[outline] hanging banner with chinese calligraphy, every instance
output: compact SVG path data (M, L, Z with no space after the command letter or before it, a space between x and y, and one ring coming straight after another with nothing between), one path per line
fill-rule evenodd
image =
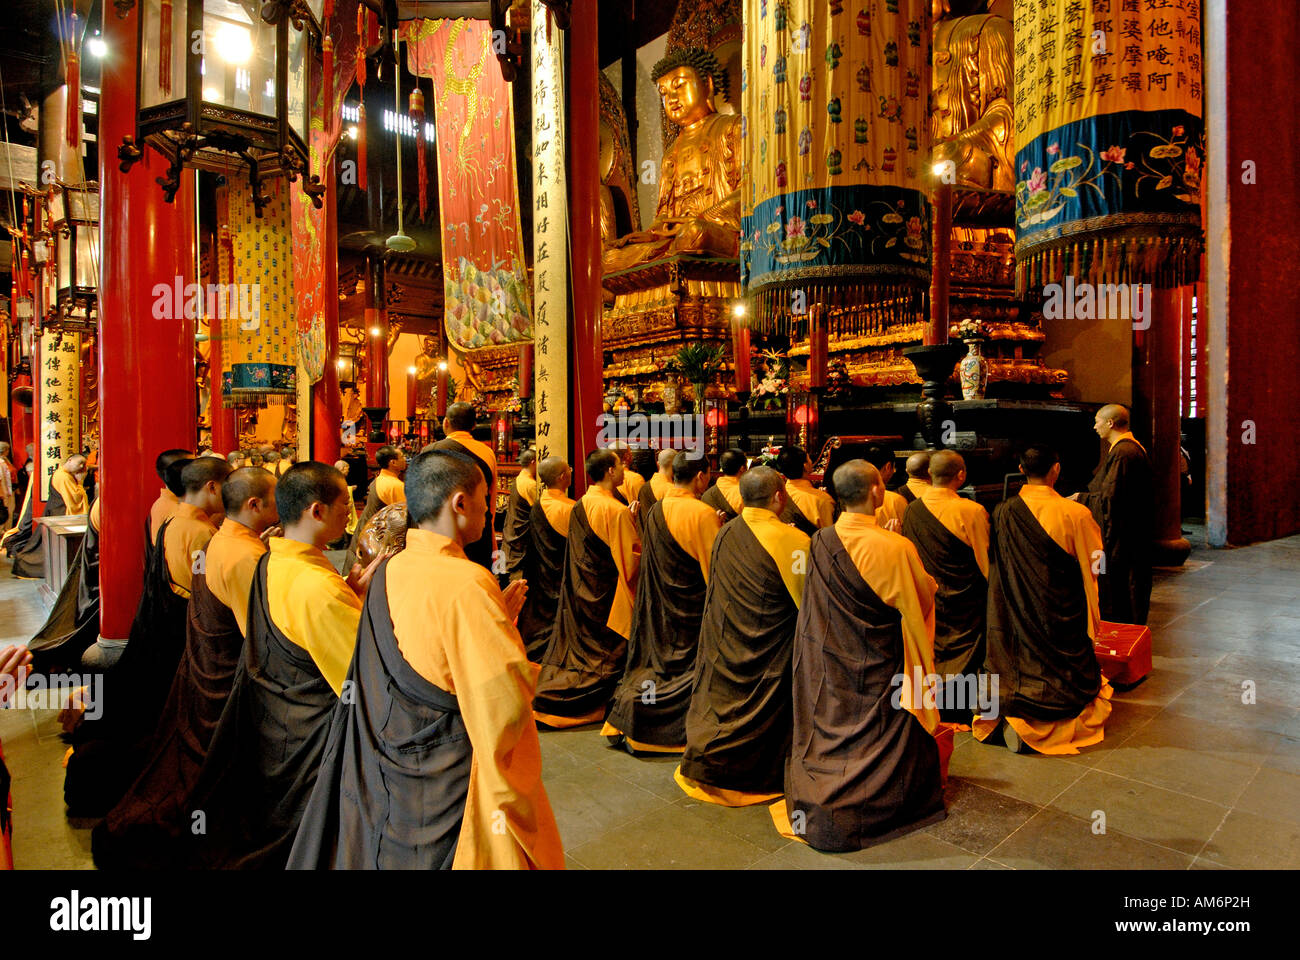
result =
M745 41L742 73L743 141L749 175L742 181L742 280L757 302L753 325L763 332L798 332L813 302L850 306L877 303L891 322L919 319L930 268L930 214L927 190L930 0L886 0L864 4L807 0L744 0Z
M260 187L271 196L260 219L255 215L251 188L245 177L232 176L225 191L218 191L218 262L222 272L229 270L216 304L208 303L209 322L220 325L222 340L222 404L261 399L279 402L295 397L298 353L297 330L293 301L292 236L289 220L289 190L301 188L282 179L265 180Z
M293 271L295 314L299 362L311 383L317 382L324 373L326 346L325 312L338 291L325 289L326 256L336 256L336 251L326 251L326 209L315 207L303 190L295 189L292 193ZM332 54L326 61L331 74L326 83L322 69L318 70L307 44L300 44L290 53L294 59L302 57L310 70L309 83L312 106L307 142L309 150L309 172L324 179L327 173L323 159L331 154L342 133L341 112L344 98L354 79L358 38L355 28L357 0L338 0L326 25Z
M405 22L399 33L407 43L407 68L419 76L432 78L443 259L445 328L451 345L466 350L525 340L532 336L530 300L520 222L511 91L492 53L492 32L486 20L425 20Z
M50 480L56 470L72 455L80 451L79 393L80 389L80 335L67 333L61 334L47 331L40 335L40 425L39 434L40 444L38 460L42 500L48 500Z
M1015 0L1015 71L1017 280L1020 290L1060 281L1066 274L1103 282L1147 282L1173 287L1195 279L1199 270L1201 177L1204 152L1200 21L1201 0Z
M534 206L533 227L535 318L534 398L538 462L550 454L569 458L568 421L568 279L566 246L567 188L564 148L563 32L553 23L549 9L537 0L532 0Z

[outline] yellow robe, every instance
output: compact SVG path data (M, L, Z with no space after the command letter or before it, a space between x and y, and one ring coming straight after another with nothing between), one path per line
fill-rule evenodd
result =
M607 626L625 638L630 636L636 583L640 557L640 539L631 516L610 492L594 484L581 497L592 532L608 545L619 574L615 595L607 621Z
M1060 496L1053 488L1043 484L1026 484L1018 494L1047 534L1064 550L1074 556L1080 565L1088 609L1088 634L1095 641L1101 621L1096 576L1093 572L1094 558L1104 550L1100 530L1088 507ZM1048 722L1009 717L1005 718L1026 745L1038 752L1049 755L1076 755L1081 747L1101 742L1104 738L1104 723L1110 714L1112 689L1104 677L1098 696L1075 718ZM984 741L997 729L998 720L977 717L972 720L972 734L979 740Z
M517 493L531 506L535 503L539 484L535 477L526 470L521 470L515 481Z
M249 599L258 561L268 547L254 531L228 516L207 546L205 575L208 588L217 599L231 610L235 617L241 634L247 636L247 616Z
M334 568L322 551L311 545L283 538L271 538L267 572L267 597L271 620L287 639L306 650L336 694L340 694L353 655L363 602Z
M542 510L551 526L559 533L567 538L568 534L570 517L576 502L563 491L546 488L540 493Z
M926 491L930 489L931 485L928 480L912 478L909 477L905 484L918 499L922 497Z
M721 475L716 479L716 485L719 491L734 511L738 514L743 510L743 502L739 490L739 478Z
M667 490L662 500L665 523L669 532L684 551L699 563L706 583L709 576L709 564L714 540L720 528L717 512L702 502L690 490L675 486Z
M638 473L630 469L625 471L623 483L618 487L619 491L627 501L629 505L636 501L641 487L645 482L644 478Z
M77 515L86 514L88 510L87 496L85 489L72 474L60 467L51 476L50 482L52 487L57 490L64 502L66 509L66 515Z
M375 489L377 498L384 504L389 505L405 502L404 484L401 478L395 473L385 468L375 478Z
M664 495L665 491L671 486L671 481L661 473L657 472L649 479L651 490L656 499L661 499Z
M820 528L831 526L834 512L834 499L824 491L815 488L809 480L801 478L797 480L787 480L786 487L791 500L809 522Z
M875 518L878 524L883 525L890 520L896 520L901 524L908 502L901 494L891 490L886 490L883 504L875 511Z
M173 593L185 598L190 596L194 566L200 555L204 553L217 528L205 512L186 502L180 500L173 511L163 538L164 554Z
M988 579L988 560L990 523L987 511L975 501L962 497L950 488L931 486L921 498L926 507L947 530L972 549L977 564L983 576Z
M539 667L529 661L495 578L479 565L468 560L460 546L444 536L417 528L408 530L405 550L390 560L387 569L387 600L400 651L412 668L430 683L456 696L473 752L467 799L452 869L563 869L564 863L560 835L543 785L540 743L531 707Z
M148 526L150 545L154 542L158 530L163 522L173 513L180 501L172 492L165 487L161 489L158 497L151 506L149 516Z
M932 691L928 697L914 685L918 669L922 678L934 675L935 598L937 584L924 568L914 545L900 534L882 529L874 516L845 512L835 522L835 531L863 579L880 600L900 613L903 639L904 678L901 687L901 702L933 736L938 730L940 721Z

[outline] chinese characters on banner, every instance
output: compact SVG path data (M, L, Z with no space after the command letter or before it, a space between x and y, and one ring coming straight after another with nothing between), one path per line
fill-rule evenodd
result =
M1189 280L1198 269L1202 162L1204 157L1201 21L1202 0L1015 0L1015 78L1017 255L1024 285L1051 282L1063 273L1113 273L1124 265L1143 264L1143 276L1130 279L1170 286Z
M41 500L49 500L50 477L73 454L79 452L80 432L79 396L80 336L76 334L45 332L41 335L38 371L33 372L40 391L37 462L39 466Z
M537 0L532 0L534 209L534 310L533 329L535 345L534 392L537 455L539 461L550 455L569 457L567 427L568 393L567 292L568 283L566 246L567 194L564 151L562 65L564 60L561 29L551 23L547 8Z

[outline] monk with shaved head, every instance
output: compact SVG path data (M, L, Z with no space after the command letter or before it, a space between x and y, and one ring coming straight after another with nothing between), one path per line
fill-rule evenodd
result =
M740 515L743 505L739 491L739 480L748 467L748 459L742 450L733 448L726 451L719 457L719 474L714 485L709 487L701 497L701 501L715 510L723 522L728 522Z
M793 643L793 739L785 781L785 800L771 809L779 830L824 851L851 851L871 846L945 818L938 748L935 739L941 723L925 681L934 671L933 654L935 585L908 539L878 526L875 516L885 491L877 468L859 458L840 465L832 477L842 513L833 525L812 536L808 572Z
M537 492L530 511L520 573L529 586L517 623L529 659L537 663L545 651L555 622L564 570L570 518L575 502L568 494L573 472L563 457L550 456L537 463Z
M784 790L784 769L791 733L790 662L795 625L802 599L809 537L779 519L789 502L784 476L763 465L746 470L738 484L744 507L738 519L723 526L715 537L696 657L695 679L685 722L686 748L675 778L690 797L727 806L743 806L774 799Z
M1129 624L1146 624L1150 605L1154 500L1152 472L1146 451L1131 431L1129 410L1120 404L1108 404L1099 409L1094 422L1094 430L1109 446L1105 459L1094 475L1087 491L1072 498L1088 507L1102 532L1105 563L1098 576L1099 601L1102 620Z
M933 451L924 450L910 454L905 463L905 469L908 479L899 492L909 503L921 497L930 485L929 466Z
M663 497L665 492L671 485L673 464L677 451L670 449L659 450L656 459L656 471L647 482L639 487L633 511L634 518L639 532L649 511L656 501Z
M530 448L522 452L519 460L520 470L512 483L503 533L503 543L506 554L508 579L513 581L522 577L522 566L527 546L530 513L537 496L536 453Z
M939 584L936 598L935 673L952 678L941 701L941 716L947 721L969 723L973 704L955 694L959 691L972 691L985 658L985 623L987 600L989 521L986 510L973 500L960 497L957 492L967 481L964 459L954 450L940 450L933 453L929 463L931 486L909 506L903 519L902 534L913 543L926 570Z

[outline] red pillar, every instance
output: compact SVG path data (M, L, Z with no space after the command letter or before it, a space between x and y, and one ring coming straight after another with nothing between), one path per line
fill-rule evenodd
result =
M332 159L325 172L325 181L329 187L325 196L326 222L324 253L324 280L323 320L326 338L326 352L323 376L312 388L312 457L317 461L332 464L339 459L342 415L337 363L339 338L338 325L337 194L337 178Z
M387 343L389 332L385 293L385 267L382 253L375 253L368 262L365 301L365 316L367 343L366 389L366 407L389 407L388 357Z
M924 331L923 341L925 345L945 344L949 341L950 306L949 295L950 283L953 188L949 184L939 183L932 194L933 208L932 249L933 265L930 292L930 315Z
M100 634L109 640L127 638L142 585L145 520L159 487L151 466L157 453L166 448L193 448L196 437L193 321L184 319L183 303L160 319L154 317L154 284L174 285L176 276L188 280L193 265L193 173L186 173L174 203L167 204L155 179L165 173L167 163L150 147L128 174L120 172L115 152L124 135L133 135L136 98L137 6L123 19L108 10L102 23L110 55L102 61L102 101L114 106L100 115L101 249L99 353L101 499Z
M238 448L239 440L236 412L233 407L224 407L222 393L222 345L220 321L213 318L211 322L215 329L209 342L209 378L210 386L209 413L212 435L212 447L215 452L225 455Z
M596 445L597 419L602 412L603 364L601 327L602 301L601 289L602 251L599 223L599 74L597 0L582 0L576 3L570 33L570 162L573 317L573 335L571 339L573 404L570 409L573 462L577 466ZM586 475L580 467L574 466L576 493L579 497L586 488Z

